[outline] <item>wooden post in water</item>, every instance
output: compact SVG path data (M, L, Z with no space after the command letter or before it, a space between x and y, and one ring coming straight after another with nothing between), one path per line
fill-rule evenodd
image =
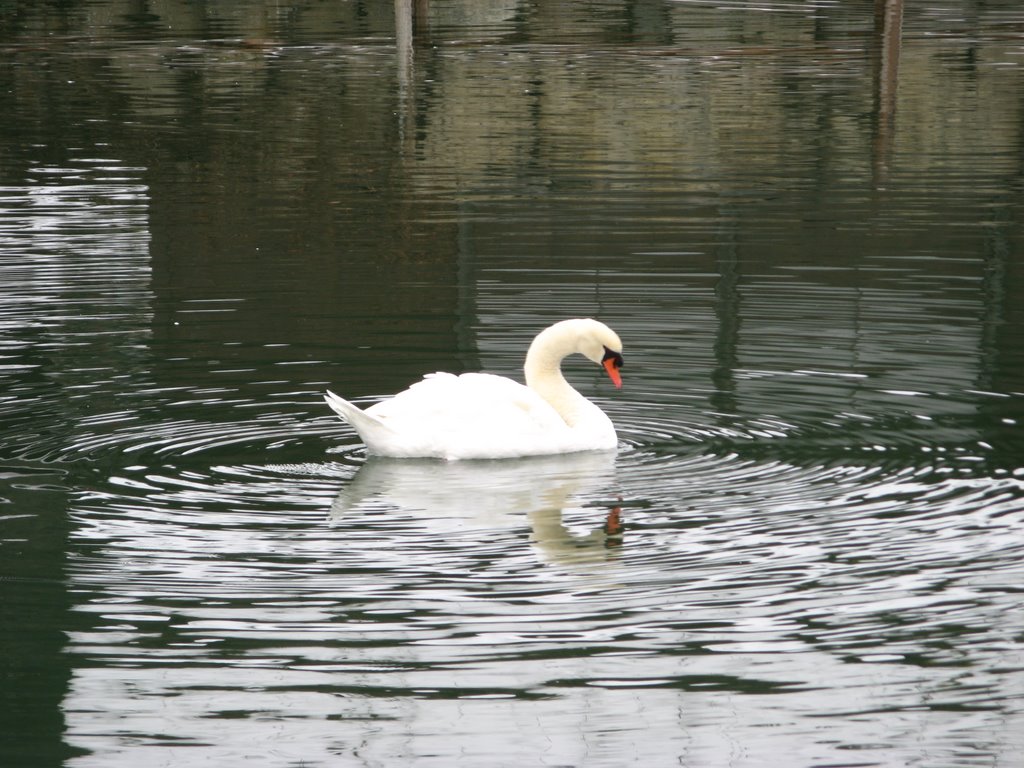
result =
M875 185L885 184L893 145L902 32L903 10L904 0L875 0L875 33L877 49L877 58L875 90L876 125L875 146Z

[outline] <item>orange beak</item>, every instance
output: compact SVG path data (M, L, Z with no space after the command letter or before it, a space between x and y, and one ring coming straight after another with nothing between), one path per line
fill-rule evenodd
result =
M609 356L604 359L603 366L616 388L621 388L622 384L621 376L618 369L619 365L621 365L621 359Z

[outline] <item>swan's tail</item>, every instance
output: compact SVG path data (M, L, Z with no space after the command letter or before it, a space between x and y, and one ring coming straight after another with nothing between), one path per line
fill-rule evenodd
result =
M384 422L372 415L367 413L355 405L345 400L329 390L327 390L324 396L325 401L334 412L354 428L368 448L373 450L376 437L391 432L390 428Z

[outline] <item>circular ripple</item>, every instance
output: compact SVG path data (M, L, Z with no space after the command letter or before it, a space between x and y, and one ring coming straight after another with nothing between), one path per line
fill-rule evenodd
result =
M859 407L829 412L842 382L823 376L801 412L779 406L758 414L697 407L697 395L671 397L654 389L633 399L598 397L620 428L619 452L492 462L397 461L368 458L350 428L314 407L316 392L305 393L292 408L224 400L212 404L220 420L176 419L172 408L145 425L141 413L115 412L82 418L56 458L95 467L94 482L72 498L73 545L67 571L84 610L103 618L75 639L78 649L103 644L131 668L200 665L245 672L245 682L222 684L232 692L250 686L268 670L334 691L339 684L394 696L557 698L570 688L766 691L810 696L816 711L875 706L837 694L863 685L862 664L893 664L948 706L970 706L972 696L999 690L998 675L981 675L975 688L956 687L942 671L964 663L956 639L970 635L973 661L997 659L1016 606L1005 586L1019 580L1024 544L1024 479L993 460L991 445L941 395L867 394ZM915 706L914 687L889 693L889 705ZM626 524L622 537L607 534L605 520L617 510ZM890 397L914 407L895 413ZM764 657L772 660L770 673L757 668Z

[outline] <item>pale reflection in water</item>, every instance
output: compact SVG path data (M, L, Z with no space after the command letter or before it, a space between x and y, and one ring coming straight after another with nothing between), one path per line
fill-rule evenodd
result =
M365 504L382 503L414 514L432 534L443 535L470 528L489 529L515 526L529 520L532 541L548 562L581 564L606 562L622 537L618 507L603 510L590 507L593 516L589 533L577 533L563 520L563 513L585 495L588 499L604 494L613 499L615 482L615 452L585 452L516 460L451 462L370 458L340 491L331 506L330 519L336 524Z

